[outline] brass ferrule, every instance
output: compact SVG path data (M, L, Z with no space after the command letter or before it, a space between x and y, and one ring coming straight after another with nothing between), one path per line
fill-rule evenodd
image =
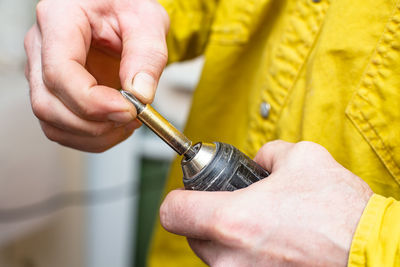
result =
M185 135L178 130L155 110L149 105L144 105L129 92L121 90L121 94L127 99L136 107L137 111L137 115L138 119L142 122L148 127L180 155L184 155L191 149L192 145L192 141L188 139Z
M142 112L138 114L138 118L155 133L180 155L184 154L191 148L192 142L183 134L179 131L163 117L155 110L149 105L146 105Z

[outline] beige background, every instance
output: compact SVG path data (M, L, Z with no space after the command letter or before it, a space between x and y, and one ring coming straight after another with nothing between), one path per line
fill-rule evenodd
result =
M25 61L23 46L23 37L34 20L36 0L0 0L0 267L128 267L134 247L132 230L135 226L135 200L138 196L128 196L120 201L105 204L86 206L71 206L49 214L27 218L7 223L1 220L1 210L17 208L42 201L55 194L108 188L119 185L135 183L139 172L138 163L141 156L170 158L175 155L168 147L152 135L145 136L139 132L131 139L109 152L99 155L87 154L62 147L46 139L30 109L28 86L23 73ZM192 91L199 77L202 59L180 65L171 66L164 73L160 83L154 106L179 128L183 127L190 104Z

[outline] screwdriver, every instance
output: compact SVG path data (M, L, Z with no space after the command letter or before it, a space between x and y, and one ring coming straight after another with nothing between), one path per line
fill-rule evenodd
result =
M232 191L246 187L270 175L269 173L242 152L232 145L220 142L206 143L200 142L193 145L191 140L178 130L155 110L150 105L141 103L134 95L129 92L124 90L120 90L121 94L130 102L134 105L137 111L137 118L149 128L182 157L181 164L183 175L183 182L186 190L209 191Z

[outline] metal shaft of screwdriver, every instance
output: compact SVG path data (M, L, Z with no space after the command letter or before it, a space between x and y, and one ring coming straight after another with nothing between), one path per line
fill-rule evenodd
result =
M137 115L138 119L142 122L148 127L173 149L180 155L185 155L185 157L190 158L196 153L192 146L192 141L187 138L183 133L178 130L162 116L155 110L149 105L141 103L134 95L129 92L124 90L120 90L121 94L130 102L134 105L137 111Z

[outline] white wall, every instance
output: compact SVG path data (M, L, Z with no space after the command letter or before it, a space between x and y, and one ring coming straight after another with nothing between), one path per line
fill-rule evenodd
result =
M55 267L85 266L85 250L82 234L85 230L86 224L85 220L86 214L84 208L72 207L48 214L39 216L35 212L33 217L23 217L5 224L5 220L4 209L13 209L41 201L57 193L82 190L85 183L84 176L85 170L83 153L64 148L47 140L42 133L38 123L31 111L29 101L28 86L23 75L24 70L25 58L23 46L23 38L28 29L33 22L35 1L19 0L0 0L0 7L0 154L0 266L13 267L26 266Z
M0 0L0 189L0 266L13 267L111 267L128 267L136 244L132 244L136 220L135 216L137 196L127 187L137 183L139 170L138 161L142 156L170 158L175 155L169 148L153 135L145 136L139 132L133 137L109 151L100 155L87 154L59 146L46 139L30 109L28 87L23 74L25 59L23 48L23 37L33 21L36 0ZM166 70L161 81L154 106L179 128L183 127L190 106L191 92L197 82L202 61L196 60L183 65L173 65ZM13 209L42 201L55 194L91 190L107 190L126 185L126 191L122 190L114 200L99 203L95 205L71 206L48 214L18 219L5 224L1 211L5 209Z

